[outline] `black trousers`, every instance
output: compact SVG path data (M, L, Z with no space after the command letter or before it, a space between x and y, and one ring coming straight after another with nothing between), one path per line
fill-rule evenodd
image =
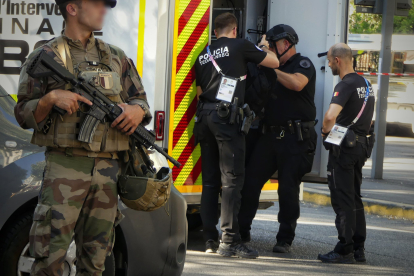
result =
M246 161L245 159L246 166L247 168L248 163L251 158L253 152L259 140L261 135L262 135L261 130L260 128L254 129L251 128L249 131L248 135L246 135Z
M279 209L278 220L280 224L279 231L276 237L277 241L284 241L291 244L295 235L296 222L300 214L299 195L301 179L306 173L311 171L316 143L316 133L313 128L311 131L311 138L306 141L298 142L296 135L286 133L284 137L279 139L277 134L271 133L261 135L252 153L246 169L245 183L242 190L242 199L239 216L240 231L241 235L246 235L251 229L251 225L258 208L261 191L264 185L277 170L279 186L278 190L279 200Z
M336 214L336 218L335 222L338 233L338 237L339 241L335 247L334 251L340 254L349 254L360 247L364 247L364 243L366 238L366 224L364 212L364 208L361 197L362 169L366 160L366 145L357 142L354 148L342 148L338 157L335 157L331 149L329 153L328 172L328 181L331 194L331 203Z
M210 239L215 240L219 240L219 234L216 227L219 219L218 212L219 195L221 191L221 219L222 241L226 243L232 243L240 240L238 221L238 215L241 197L240 192L244 183L245 147L245 138L240 132L240 128L239 124L228 124L217 116L216 111L212 111L209 115L202 116L195 125L194 133L196 137L196 142L199 142L201 147L202 169L202 175L203 187L201 201L201 216L203 224L203 234L206 241Z

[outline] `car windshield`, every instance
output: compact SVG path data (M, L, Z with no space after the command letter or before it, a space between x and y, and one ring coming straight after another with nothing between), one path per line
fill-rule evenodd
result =
M16 104L15 100L0 86L0 169L19 159L30 154L42 151L42 149L31 144L30 143L32 134L32 130L25 130L20 127L14 115L14 108Z

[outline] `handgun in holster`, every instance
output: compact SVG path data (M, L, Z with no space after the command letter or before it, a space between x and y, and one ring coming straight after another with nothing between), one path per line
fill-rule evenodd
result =
M239 98L235 97L232 104L231 109L230 121L229 122L230 124L234 124L236 121L236 116L238 112L237 113L238 109L238 99Z
M243 109L244 114L244 118L241 129L241 132L247 135L253 122L255 118L255 114L250 108L248 104L244 104Z

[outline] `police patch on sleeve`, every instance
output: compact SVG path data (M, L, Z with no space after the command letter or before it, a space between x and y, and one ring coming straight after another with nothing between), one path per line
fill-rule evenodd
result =
M305 59L304 59L300 61L300 66L303 68L307 69L311 67L311 64L309 60Z

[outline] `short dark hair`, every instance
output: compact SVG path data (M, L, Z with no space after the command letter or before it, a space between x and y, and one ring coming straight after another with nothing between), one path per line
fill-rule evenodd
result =
M68 1L62 4L58 5L60 11L65 21L67 20L67 13L66 8L68 4L74 4L78 6L80 9L82 6L82 0L71 0L73 1Z
M348 45L340 43L334 45L331 50L331 55L333 58L338 57L342 59L347 59L352 61L353 56L352 54L352 50Z
M222 14L221 14L215 18L214 23L216 32L220 34L229 32L234 28L238 26L238 21L234 14L227 12Z

